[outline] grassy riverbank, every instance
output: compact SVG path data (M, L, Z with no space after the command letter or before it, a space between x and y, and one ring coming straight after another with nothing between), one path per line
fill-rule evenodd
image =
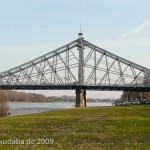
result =
M63 110L52 111L44 113L13 117L1 118L0 121L0 142L6 142L6 140L22 140L35 141L35 143L40 142L39 144L15 145L4 145L0 144L0 149L13 149L17 150L24 149L33 149L40 150L59 149L63 150L72 149L99 150L104 149L108 150L127 149L140 149L138 150L150 149L150 106L120 106L116 107L107 107L85 108L78 108ZM48 139L54 139L54 144L49 144L53 141L48 141ZM46 138L48 144L40 144L45 142Z

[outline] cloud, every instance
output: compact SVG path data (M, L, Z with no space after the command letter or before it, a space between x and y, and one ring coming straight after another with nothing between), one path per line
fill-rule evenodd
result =
M125 32L117 38L120 39L122 39L130 37L134 35L136 35L140 33L142 31L147 27L150 26L150 19L147 20L143 23Z

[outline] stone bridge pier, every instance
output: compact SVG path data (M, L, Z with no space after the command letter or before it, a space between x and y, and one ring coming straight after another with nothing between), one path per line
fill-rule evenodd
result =
M86 107L86 90L82 89L76 89L76 102L75 106L78 107Z

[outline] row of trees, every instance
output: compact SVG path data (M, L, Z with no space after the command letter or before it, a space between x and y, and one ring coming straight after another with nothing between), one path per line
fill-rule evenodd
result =
M8 102L41 102L46 100L46 97L45 96L41 94L31 93L20 92L14 91L5 91L6 95L6 98Z
M75 96L71 96L65 95L59 97L57 96L51 96L47 97L41 94L33 93L20 92L16 91L6 90L8 91L0 91L3 92L5 94L5 98L7 102L75 102L76 98ZM90 102L98 101L98 99L95 99L87 98L87 101ZM103 101L107 101L109 100L105 100ZM3 99L2 97L1 99Z
M74 101L75 99L75 97L73 96L68 96L64 95L60 97L56 96L53 96L47 97L41 94L33 93L20 92L16 91L5 91L6 95L6 98L8 102L50 102L63 101L67 102L68 101Z
M124 91L120 99L123 100L137 100L135 99L143 101L141 100L147 100L148 101L149 100L150 102L150 93L148 92L140 92L128 91ZM150 75L148 72L147 75L146 73L143 81L143 85L145 86L149 86L150 84Z
M149 92L140 92L128 91L124 91L123 94L122 94L120 99L123 100L144 100L142 99L149 100L150 99L150 95Z
M56 101L61 102L66 102L75 101L75 96L70 96L64 95L60 97L56 96L51 96L47 97L41 94L33 93L20 92L16 91L6 90L8 91L1 91L2 94L3 92L3 96L1 96L0 95L1 99L5 99L3 98L5 93L5 98L7 102L58 102Z

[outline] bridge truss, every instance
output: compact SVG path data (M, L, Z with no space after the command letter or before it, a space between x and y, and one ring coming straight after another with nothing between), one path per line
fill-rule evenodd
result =
M84 97L86 89L101 90L122 90L145 91L150 91L150 69L144 67L123 58L109 52L87 41L82 37L82 33L79 33L78 39L70 43L48 53L30 61L16 67L0 73L0 88L3 89L75 89L79 91L83 91L76 95L83 95L80 97Z

